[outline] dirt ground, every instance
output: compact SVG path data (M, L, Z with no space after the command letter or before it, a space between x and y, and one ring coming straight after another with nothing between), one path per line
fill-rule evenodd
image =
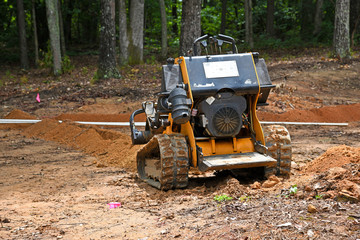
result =
M0 125L0 239L222 239L360 239L360 63L357 58L345 65L325 57L324 51L316 54L306 54L295 57L276 57L268 61L269 72L276 87L269 97L269 106L259 108L258 116L263 121L340 122L347 122L349 126L287 126L291 134L293 149L292 173L290 179L272 178L267 180L254 176L235 177L229 172L190 174L189 188L161 192L140 181L136 173L135 155L140 146L132 146L128 128L105 128L76 124L72 121L128 121L129 114L140 106L141 102L152 97L159 90L160 65L135 66L122 69L123 80L110 79L93 86L89 81L94 69L81 64L96 62L96 59L74 59L76 67L72 73L57 79L49 76L43 69L9 74L9 69L0 70L0 79L8 79L0 89L0 118L45 119L41 122L31 125L22 124ZM121 207L109 208L109 202L120 202ZM38 92L41 98L40 103L35 100ZM214 200L226 196L224 201ZM61 124L56 120L65 120Z

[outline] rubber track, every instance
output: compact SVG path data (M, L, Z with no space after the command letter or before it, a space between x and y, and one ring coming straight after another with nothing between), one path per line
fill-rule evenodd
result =
M268 148L268 154L272 157L277 160L277 165L273 167L265 167L265 176L268 177L272 175L279 175L286 178L290 177L291 171L292 148L290 135L288 131L284 126L276 125L272 125L264 127L264 134L266 145Z
M188 173L189 167L188 146L185 137L180 134L168 135L164 134L160 134L154 136L143 148L138 151L137 156L138 171L140 178L152 186L162 190L166 190L178 188L185 188L188 184ZM147 158L154 159L154 155L157 159L156 166L156 174L160 177L155 177L145 171L145 162Z

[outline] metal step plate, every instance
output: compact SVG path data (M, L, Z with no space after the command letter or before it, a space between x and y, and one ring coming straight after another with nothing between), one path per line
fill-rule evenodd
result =
M276 164L277 160L273 159L272 157L255 152L248 153L232 154L224 155L208 156L203 158L203 161L199 165L199 171L214 170L223 170L227 169L246 168L260 167L267 166L271 166Z

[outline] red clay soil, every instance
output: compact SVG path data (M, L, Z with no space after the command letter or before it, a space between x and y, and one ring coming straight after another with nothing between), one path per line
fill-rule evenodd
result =
M360 103L357 104L347 105L329 106L307 110L293 110L279 114L277 114L266 112L262 112L258 111L257 114L260 120L265 121L277 121L300 122L349 122L360 121Z
M301 122L351 122L360 121L360 103L357 104L347 105L329 106L307 110L293 110L282 113L274 113L258 111L257 114L261 121L278 121ZM54 119L61 120L83 121L106 122L128 122L131 115L126 113L122 114L104 114L82 113L73 114L68 113L59 115ZM11 119L36 119L35 117L23 112L19 110L14 110L4 118ZM135 121L145 121L145 114L141 114L135 117ZM5 126L9 127L14 126L14 127L18 126L23 128L27 126L23 124L10 124Z
M317 177L313 179L309 189L312 195L314 194L328 198L337 198L338 201L360 202L360 148L356 148L343 145L330 148L323 154L308 164L307 168L305 169L305 173L318 173Z
M79 125L67 120L88 121L108 121L112 122L123 121L128 121L130 115L126 114L63 114L55 118L65 120L61 125L56 119L45 119L38 123L32 125L18 124L5 124L1 127L11 127L26 128L23 133L29 137L35 137L57 142L83 151L97 157L98 161L98 166L115 165L129 169L134 170L136 165L134 160L137 150L142 146L133 146L129 135L110 130L103 130L93 126ZM334 107L327 107L305 111L306 110L299 111L295 110L280 114L274 114L259 112L261 120L274 121L302 121L325 122L341 122L360 121L360 104L352 105L341 105ZM353 156L357 156L357 162L359 158L359 150L342 146L334 150L330 149L328 154L317 159L309 167L310 171L325 170L335 166L339 166L354 161L349 159ZM15 110L6 116L6 118L13 119L34 119L36 118L19 110ZM144 121L144 115L141 115L137 121Z
M29 114L20 110L16 109L14 110L4 117L6 119L37 119L36 117ZM0 124L0 129L23 129L28 127L30 125L28 124Z
M129 136L121 133L109 130L103 130L96 127L80 125L70 122L66 122L60 123L56 120L52 119L46 119L38 123L32 125L23 131L23 134L28 137L34 137L56 142L81 150L89 154L96 156L99 161L95 163L100 167L110 165L114 165L135 171L135 161L134 161L136 153L140 146L134 146L131 144L131 140Z
M101 114L85 113L81 113L73 114L65 113L67 114L62 114L54 118L60 120L84 121L103 122L128 122L130 117L130 114ZM136 116L135 120L138 121L145 121L145 114L140 114Z
M356 164L360 164L360 148L356 148L344 145L340 145L342 146L337 146L330 148L323 154L309 163L306 169L306 171L311 172L324 172L331 168L337 167L341 167L347 164L351 163Z
M282 113L274 113L258 111L257 114L261 121L277 121L300 122L332 122L336 123L341 122L351 122L360 121L360 104L351 104L353 105L348 105L328 106L320 108L316 108L308 110L292 110ZM131 114L96 114L82 113L80 114L62 114L55 118L59 120L85 121L104 122L128 122ZM136 117L135 121L145 121L145 114L141 114Z

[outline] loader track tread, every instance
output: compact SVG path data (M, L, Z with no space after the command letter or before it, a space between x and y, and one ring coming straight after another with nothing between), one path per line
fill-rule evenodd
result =
M137 164L139 177L152 186L162 190L168 190L178 188L185 188L188 184L188 175L189 165L188 148L186 140L184 136L180 134L174 134L170 135L162 134L158 134L153 137L143 148L138 151L137 156ZM148 167L150 161L152 161L152 167Z
M285 178L289 178L291 173L291 165L292 153L291 140L290 135L288 131L284 126L276 125L272 125L264 127L264 134L266 145L268 149L268 153L267 154L277 160L277 165L272 167L265 167L265 177L269 177L272 175L279 175Z

